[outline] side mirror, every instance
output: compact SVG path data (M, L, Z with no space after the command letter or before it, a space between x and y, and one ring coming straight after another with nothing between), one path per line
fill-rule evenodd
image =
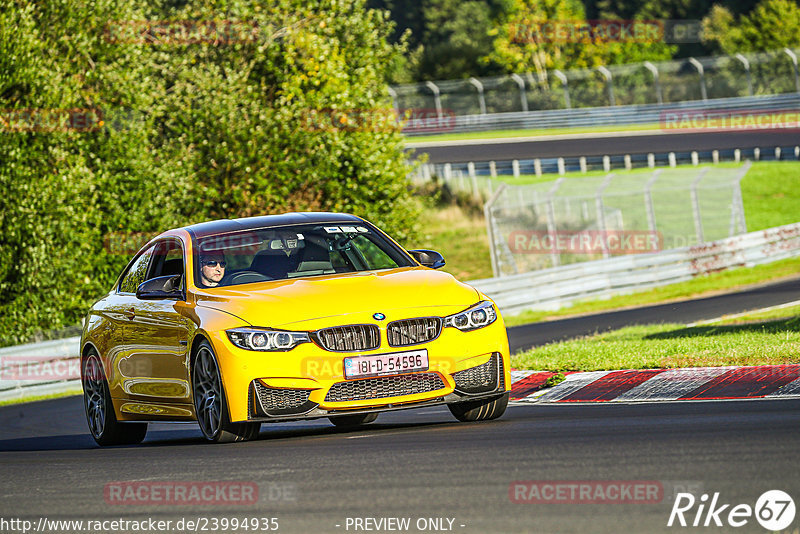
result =
M136 293L137 298L143 300L172 299L180 300L184 297L180 286L182 275L168 275L149 279L138 286Z
M445 261L442 255L438 252L431 250L420 249L418 250L410 250L409 252L416 261L422 265L429 268L438 269L445 266Z

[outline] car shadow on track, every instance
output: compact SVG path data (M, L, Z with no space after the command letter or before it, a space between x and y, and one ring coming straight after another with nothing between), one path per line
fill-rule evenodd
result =
M375 423L347 429L331 426L318 425L308 426L277 425L269 424L263 425L258 438L249 442L239 444L217 445L222 447L231 446L255 445L260 443L317 437L334 437L338 435L348 437L358 434L368 434L379 437L382 433L436 427L468 427L466 425L451 421L421 422ZM100 449L88 433L84 434L67 434L6 439L0 440L0 452L25 451L46 451ZM165 424L158 424L159 429L149 431L144 442L136 445L122 445L103 448L110 449L165 447L192 445L212 445L203 438L198 429L177 426L172 430Z

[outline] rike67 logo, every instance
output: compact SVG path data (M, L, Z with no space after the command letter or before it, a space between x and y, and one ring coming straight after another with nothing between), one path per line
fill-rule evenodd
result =
M721 501L719 492L715 492L709 500L709 494L702 494L698 500L690 493L678 493L674 503L667 523L667 527L678 526L707 527L711 526L724 527L741 527L748 524L753 517L764 528L771 531L780 531L790 526L794 520L796 511L794 501L787 493L780 490L768 490L757 499L754 508L747 504L732 505Z

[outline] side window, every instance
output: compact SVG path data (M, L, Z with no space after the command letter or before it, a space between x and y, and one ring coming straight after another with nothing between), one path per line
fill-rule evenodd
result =
M359 235L352 240L353 245L358 249L367 261L369 269L379 269L394 268L398 267L397 263L374 243L364 235Z
M161 276L170 276L181 275L181 284L183 283L184 265L183 250L180 242L174 239L167 239L156 244L149 272L145 280Z
M146 280L146 276L149 264L155 247L150 247L136 259L120 283L119 291L125 293L135 293L139 285Z

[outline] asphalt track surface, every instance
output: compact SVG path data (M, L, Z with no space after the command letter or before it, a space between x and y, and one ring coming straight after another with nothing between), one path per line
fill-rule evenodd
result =
M437 163L544 158L639 154L657 151L661 153L757 148L763 149L794 146L800 143L800 134L797 130L781 131L730 131L659 133L641 135L619 134L587 134L579 136L556 136L540 139L483 142L442 144L438 146L425 146L414 149L416 155L428 154L428 163ZM418 138L421 144L425 138ZM417 142L417 138L410 141Z
M281 532L367 532L346 527L348 518L410 518L413 533L419 518L452 518L454 533L582 532L652 532L685 530L666 526L676 491L689 490L698 495L719 493L719 503L753 505L766 490L782 489L800 505L800 462L796 461L800 432L800 399L624 404L512 405L499 421L459 424L443 406L383 414L369 427L346 431L333 427L326 420L263 426L258 440L242 444L206 445L195 425L152 424L145 442L140 446L97 448L88 434L80 396L0 408L0 518L116 520L277 517ZM258 502L250 505L120 505L107 503L103 494L107 483L120 482L252 481L260 489ZM514 481L587 481L656 481L664 491L656 504L512 503L508 490ZM678 303L637 310L633 319L690 320L797 299L800 283L795 280L690 303ZM736 532L765 532L753 518ZM565 327L548 323L547 329L556 334ZM800 526L799 515L788 531ZM686 517L692 521L696 505ZM734 530L728 526L713 531Z
M610 330L632 325L668 323L689 323L800 300L800 277L779 282L761 285L749 289L702 298L581 316L518 326L508 328L509 341L512 354L517 351L558 341Z
M0 482L0 509L4 518L47 519L153 519L277 517L281 532L327 533L356 532L345 528L348 517L404 517L453 519L453 531L465 533L582 532L665 532L675 493L683 488L698 494L720 492L720 502L753 505L766 490L781 489L800 501L800 465L796 455L800 434L800 404L799 400L661 403L638 405L511 406L501 420L479 423L457 423L444 408L428 408L382 415L367 428L342 432L323 421L285 425L264 425L257 441L223 446L204 443L194 425L152 425L144 445L98 449L87 434L79 396L0 409ZM251 481L259 485L259 503L247 506L109 505L104 500L104 485L119 481L220 481ZM656 481L664 490L656 504L627 504L511 503L508 490L513 481ZM764 532L753 519L739 532ZM686 515L690 522L697 508Z

